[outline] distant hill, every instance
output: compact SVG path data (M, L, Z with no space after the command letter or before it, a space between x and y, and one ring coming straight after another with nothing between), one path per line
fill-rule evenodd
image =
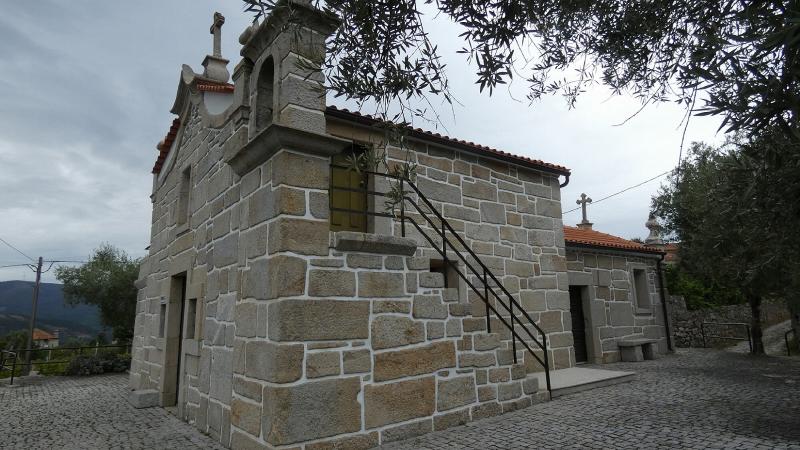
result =
M65 304L61 284L49 283L41 283L37 311L37 327L48 331L61 330L62 336L93 337L103 330L100 320L98 308L91 305L82 305L70 306ZM22 329L27 330L31 311L31 302L34 283L25 281L6 281L0 283L0 337L11 331Z

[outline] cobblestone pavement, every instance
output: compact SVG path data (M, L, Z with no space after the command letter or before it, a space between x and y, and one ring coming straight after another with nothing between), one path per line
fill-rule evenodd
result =
M61 377L44 377L31 384L11 387L0 384L0 448L17 449L206 449L222 448L190 425L181 421L161 408L135 409L126 400L128 375L105 375L83 378Z
M440 432L383 446L384 449L439 449L454 448L499 449L528 448L601 448L605 449L652 448L800 449L800 360L784 358L755 357L723 351L692 349L651 362L625 363L589 367L636 371L637 375L634 381L566 396L519 411Z
M566 396L519 411L413 439L384 446L385 449L435 449L458 448L492 449L533 448L735 448L750 449L773 448L800 449L800 360L774 357L753 358L747 355L711 350L683 350L676 355L641 363L622 363L595 367L638 372L635 381ZM41 382L21 387L0 386L0 448L27 449L51 448L66 449L146 448L151 449L220 448L212 440L160 408L134 410L125 399L127 379L123 374L86 378L44 378Z

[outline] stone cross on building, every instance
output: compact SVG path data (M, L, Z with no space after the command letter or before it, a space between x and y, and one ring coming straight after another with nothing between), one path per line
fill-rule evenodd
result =
M582 220L577 226L582 229L592 229L593 222L588 221L587 214L587 208L588 204L592 202L592 199L582 192L580 199L576 200L576 204L581 205L582 213Z
M221 26L225 24L225 19L223 15L216 11L213 16L213 22L210 28L210 33L213 34L213 56L218 57L222 57L221 50Z
M210 28L210 33L213 34L213 49L211 55L207 55L202 64L205 68L203 76L211 80L221 83L227 83L230 77L230 74L227 69L228 60L222 57L221 46L221 28L225 21L224 16L218 12L214 12L213 22Z

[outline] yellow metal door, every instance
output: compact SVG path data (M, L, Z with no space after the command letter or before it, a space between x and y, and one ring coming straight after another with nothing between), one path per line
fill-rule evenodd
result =
M332 157L330 200L331 207L345 209L351 211L331 211L331 231L350 231L367 232L366 212L368 207L366 192L355 192L348 190L342 190L336 188L365 190L367 186L367 174L357 172L348 168L347 155L343 154Z

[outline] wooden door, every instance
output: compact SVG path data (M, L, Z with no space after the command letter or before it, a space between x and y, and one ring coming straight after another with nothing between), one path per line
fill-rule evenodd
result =
M576 362L587 362L587 351L585 325L585 319L582 302L581 286L569 286L570 304L570 309Z
M348 231L367 232L367 216L362 213L368 210L366 190L368 179L367 174L359 173L343 166L348 166L347 155L342 154L332 157L330 200L331 208L342 208L350 211L331 211L330 222L332 231ZM362 190L361 192L352 191L353 189ZM350 189L343 190L337 188Z

